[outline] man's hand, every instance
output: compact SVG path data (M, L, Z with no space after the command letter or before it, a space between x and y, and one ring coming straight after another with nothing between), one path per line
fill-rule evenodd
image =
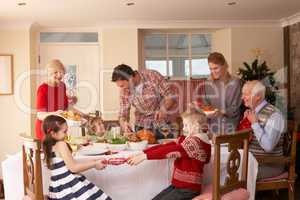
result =
M120 120L120 125L123 131L123 132L128 133L134 132L133 131L133 130L129 122L122 120Z
M252 124L258 122L258 119L254 111L250 110L246 110L244 114L244 117L248 117L247 118L250 122Z
M165 120L166 116L166 114L162 111L160 110L156 112L154 117L155 121L160 122Z
M147 159L147 155L145 153L142 153L138 154L134 156L129 157L129 159L127 161L128 164L131 165L137 165Z

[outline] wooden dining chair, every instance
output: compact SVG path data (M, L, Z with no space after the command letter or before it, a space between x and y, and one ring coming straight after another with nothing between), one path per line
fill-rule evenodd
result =
M0 179L0 198L4 198L4 188L3 181L4 180Z
M214 170L213 181L212 185L206 186L203 187L202 194L194 198L193 200L232 200L245 200L249 199L250 195L247 189L248 164L249 142L249 136L250 130L244 130L234 134L213 136L214 150ZM228 144L228 149L229 155L226 164L227 174L224 185L221 185L220 181L221 157L221 145L225 145ZM241 158L240 151L238 151L243 143L243 152L242 161ZM239 174L239 168L241 164L241 177Z
M42 171L41 162L41 144L39 140L21 133L22 144L22 148L23 168L23 176L24 190L25 198L33 200L41 200L45 199L44 195L43 194Z
M256 156L256 158L260 164L281 164L286 166L286 171L280 175L275 177L268 178L257 181L256 186L256 191L275 190L284 189L288 189L288 196L289 200L294 200L295 194L295 181L297 177L295 171L296 155L297 133L297 124L293 121L288 121L287 128L284 139L284 155L279 157L265 156Z

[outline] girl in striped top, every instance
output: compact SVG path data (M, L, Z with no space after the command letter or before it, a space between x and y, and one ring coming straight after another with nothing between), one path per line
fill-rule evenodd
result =
M84 176L79 173L92 168L99 170L103 169L107 166L100 160L90 160L82 162L77 161L73 159L70 146L64 141L65 136L67 132L68 128L67 124L65 119L59 116L51 115L46 117L43 123L43 130L45 134L45 138L43 142L43 149L47 166L51 171L51 178L49 188L49 196L48 194L50 200L112 200L105 193L92 183L87 180L85 176Z

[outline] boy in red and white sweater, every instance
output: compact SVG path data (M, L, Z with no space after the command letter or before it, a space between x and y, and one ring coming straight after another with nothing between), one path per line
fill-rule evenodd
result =
M211 146L207 134L202 132L202 128L207 125L207 120L205 114L185 112L181 115L183 120L183 134L185 135L179 137L176 142L172 142L151 147L147 149L142 153L131 157L128 160L128 164L132 165L136 165L145 160L176 158L174 162L174 168L172 182L170 186L158 194L153 200L178 200L191 199L200 194L201 190L202 177L204 164L209 162L211 155Z

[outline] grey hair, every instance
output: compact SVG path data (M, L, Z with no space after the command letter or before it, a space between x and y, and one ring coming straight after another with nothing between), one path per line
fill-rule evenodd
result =
M260 81L258 80L254 80L252 81L247 81L245 84L245 86L251 88L251 96L259 95L264 99L265 97L266 89L265 85Z

